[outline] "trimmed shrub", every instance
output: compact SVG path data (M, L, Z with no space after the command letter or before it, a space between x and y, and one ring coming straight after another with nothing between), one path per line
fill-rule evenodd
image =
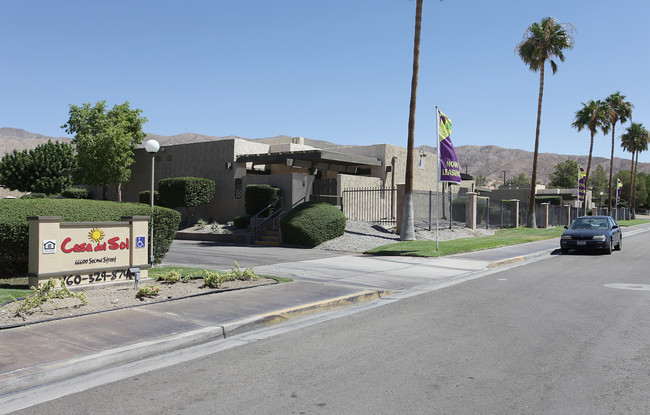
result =
M120 221L123 216L151 216L151 208L142 204L113 202L90 200L62 199L50 199L18 200L2 199L0 203L0 277L14 277L27 275L28 268L29 227L27 217L32 216L62 216L61 222L91 222ZM160 262L168 251L180 223L180 213L173 210L160 207L154 207L154 257L156 262Z
M42 193L31 193L21 196L21 199L39 199L46 198L47 196L46 194Z
M89 192L87 189L81 188L67 188L69 189L65 189L62 193L63 198L73 199L88 199L89 197Z
M262 184L258 184L254 185L247 185L245 191L245 210L247 215L255 215L277 200L282 196L282 192L280 188L273 186ZM262 217L268 217L276 210L273 208L268 209Z
M206 179L194 177L180 177L164 179L159 181L160 204L165 207L171 208L184 207L195 207L210 202L214 196L215 192L215 185L214 181Z
M234 218L233 222L236 227L242 229L244 229L248 227L250 223L251 217L250 215L241 215L243 216L238 216Z
M346 219L345 215L336 207L330 204L322 202L307 202L297 206L286 214L281 220L281 228L282 238L284 243L308 246L312 247L342 235L345 231Z
M150 190L145 190L147 191L139 192L138 197L139 203L143 203L149 205L150 205ZM160 204L160 196L158 191L154 191L154 205L159 206Z

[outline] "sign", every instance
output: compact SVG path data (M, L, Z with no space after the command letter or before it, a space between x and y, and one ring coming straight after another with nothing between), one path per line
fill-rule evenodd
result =
M140 267L146 274L147 262L147 243L148 217L143 216L125 217L119 222L76 222L60 223L60 217L29 217L29 286L35 286L42 280L62 278L66 285L75 285L114 281L126 278L128 267ZM32 246L40 248L35 250Z

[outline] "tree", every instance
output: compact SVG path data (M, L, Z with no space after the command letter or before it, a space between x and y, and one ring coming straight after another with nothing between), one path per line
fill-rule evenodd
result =
M611 213L612 207L612 198L615 197L612 187L613 168L613 164L615 141L615 126L617 122L625 123L630 116L631 118L633 105L629 102L625 101L625 96L618 92L616 92L607 97L605 100L607 107L607 119L611 126L612 138L608 187L608 193L611 197L608 197L608 209Z
M569 189L578 187L578 174L579 164L575 161L568 159L564 162L556 164L554 172L550 174L550 185L556 188Z
M631 210L632 218L634 218L634 210L636 206L636 200L635 196L638 161L639 153L648 149L648 145L649 135L647 130L639 123L631 123L631 125L621 137L621 145L625 151L632 152L630 176L632 193L630 199L632 202Z
M608 131L609 125L607 121L607 107L605 103L599 100L591 100L587 103L582 103L583 107L575 113L574 123L572 123L572 127L576 128L579 133L583 128L588 128L590 132L590 142L588 162L585 174L585 183L588 183L592 158L594 139L594 135L599 127L605 135ZM587 203L586 197L583 206L586 215Z
M517 187L526 186L530 185L531 181L531 180L526 174L522 172L515 176L511 179L507 181L507 185L513 187Z
M48 142L40 145L33 149L19 152L14 149L12 153L5 154L0 161L0 185L17 191L51 194L60 193L72 184L69 175L70 170L76 167L76 158L72 144L48 140Z
M79 169L75 173L75 178L78 182L91 186L100 186L117 185L117 199L121 202L121 184L128 181L131 173L130 166L134 162L133 151L142 141L146 136L141 127L148 120L140 116L142 109L130 109L128 101L107 111L105 101L99 101L93 106L89 103L85 103L81 106L70 105L68 122L61 127L68 133L74 135L73 142L76 146ZM106 187L103 194L106 200Z
M416 5L415 27L414 40L413 64L409 115L408 128L407 151L406 169L405 180L405 188L404 211L400 240L415 240L414 218L413 207L413 164L414 142L415 120L416 111L417 91L419 71L420 38L423 0L417 0Z
M475 177L475 182L476 186L486 186L487 184L487 179L484 175L480 174Z
M597 165L593 175L589 179L587 183L587 188L592 188L593 192L593 196L600 195L600 192L605 192L607 188L607 184L608 178L606 173L602 165Z
M535 184L537 180L537 168L539 149L539 141L544 83L544 70L546 61L550 62L553 74L557 73L557 64L552 58L556 57L563 62L565 58L563 53L563 49L572 49L574 42L571 33L576 29L569 23L560 23L551 17L545 17L538 23L531 24L525 32L523 40L516 47L520 57L529 68L535 72L539 71L540 75L534 154L530 197L529 204L528 227L536 228L535 209Z

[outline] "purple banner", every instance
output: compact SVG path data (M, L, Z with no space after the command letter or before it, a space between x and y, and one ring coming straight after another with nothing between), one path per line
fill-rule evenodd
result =
M439 120L439 143L438 147L439 151L439 181L444 182L455 182L459 183L462 181L461 176L460 167L454 147L450 137L452 124L448 117L438 110Z

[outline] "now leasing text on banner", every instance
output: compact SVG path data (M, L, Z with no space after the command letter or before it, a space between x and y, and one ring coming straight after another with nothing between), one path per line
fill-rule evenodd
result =
M438 146L439 162L439 182L461 182L461 174L460 167L454 147L450 137L452 124L449 118L439 110L437 110L439 134Z

